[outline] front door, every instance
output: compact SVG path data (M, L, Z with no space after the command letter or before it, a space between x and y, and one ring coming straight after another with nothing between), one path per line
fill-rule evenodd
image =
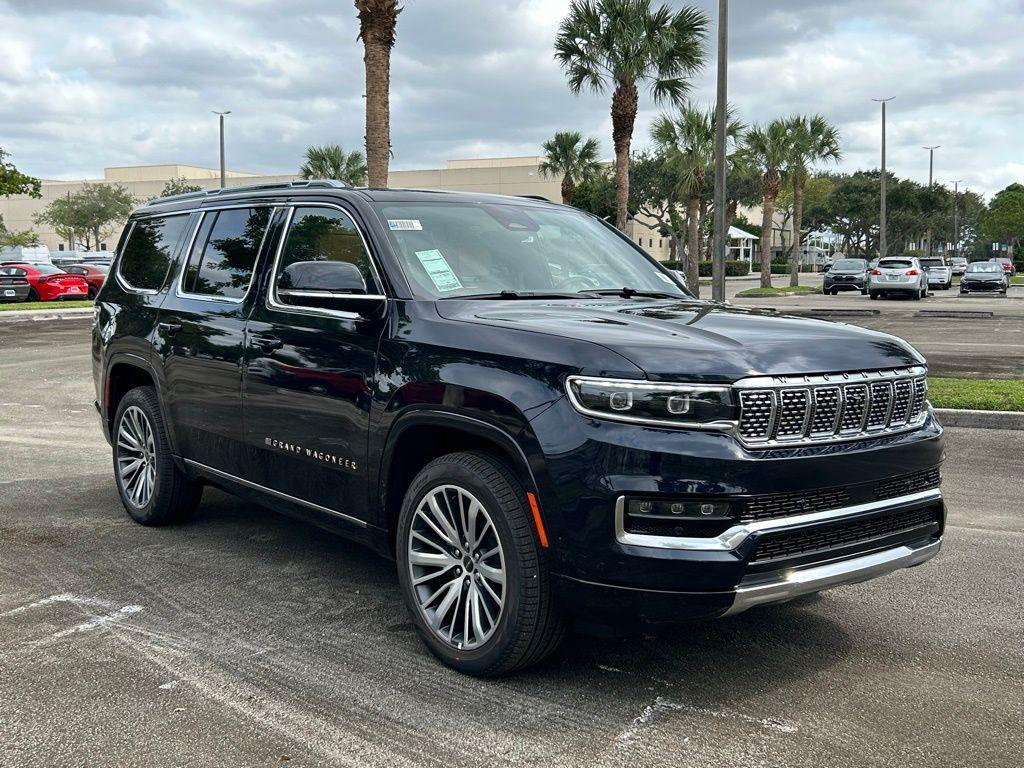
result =
M244 473L244 459L241 392L241 368L246 314L254 300L250 288L273 208L252 206L202 212L190 249L158 316L156 348L163 365L165 399L176 452L185 458L236 476Z
M386 324L387 302L364 239L351 213L331 204L297 205L290 214L287 230L247 325L243 389L247 443L254 482L343 516L365 520L367 497L366 473L369 418L378 344Z

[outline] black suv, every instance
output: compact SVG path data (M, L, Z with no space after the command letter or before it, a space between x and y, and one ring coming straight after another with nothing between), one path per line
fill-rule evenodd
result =
M917 351L893 336L830 322L779 316L694 299L674 275L597 217L537 199L427 191L353 189L336 182L304 182L191 194L156 200L133 213L96 306L92 352L99 414L112 446L116 482L127 513L148 526L181 521L194 511L209 484L343 533L394 559L409 612L426 644L443 661L470 674L497 675L537 662L556 647L570 618L591 624L647 626L721 616L922 563L939 550L945 515L939 484L943 434L926 400L926 367Z

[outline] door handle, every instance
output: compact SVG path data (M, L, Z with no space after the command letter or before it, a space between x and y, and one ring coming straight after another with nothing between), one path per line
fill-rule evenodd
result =
M276 350L281 349L284 343L279 339L275 337L265 336L254 336L252 339L253 344L262 351L269 354Z
M157 327L159 331L168 336L173 336L182 330L182 324L175 322L160 322Z

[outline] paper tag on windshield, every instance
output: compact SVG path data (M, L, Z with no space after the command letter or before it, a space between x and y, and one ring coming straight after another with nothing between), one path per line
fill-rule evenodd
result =
M393 220L389 219L388 222L389 229L393 231L422 231L422 226L420 220L408 219Z
M415 252L417 257L439 292L446 292L461 289L463 286L439 250L435 249Z

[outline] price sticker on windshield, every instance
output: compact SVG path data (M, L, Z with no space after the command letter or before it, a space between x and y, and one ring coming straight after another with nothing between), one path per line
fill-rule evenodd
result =
M422 226L420 220L410 219L401 219L393 220L389 219L387 223L390 230L395 231L422 231Z
M415 252L416 256L439 292L447 292L463 288L461 283L440 251L436 249Z

